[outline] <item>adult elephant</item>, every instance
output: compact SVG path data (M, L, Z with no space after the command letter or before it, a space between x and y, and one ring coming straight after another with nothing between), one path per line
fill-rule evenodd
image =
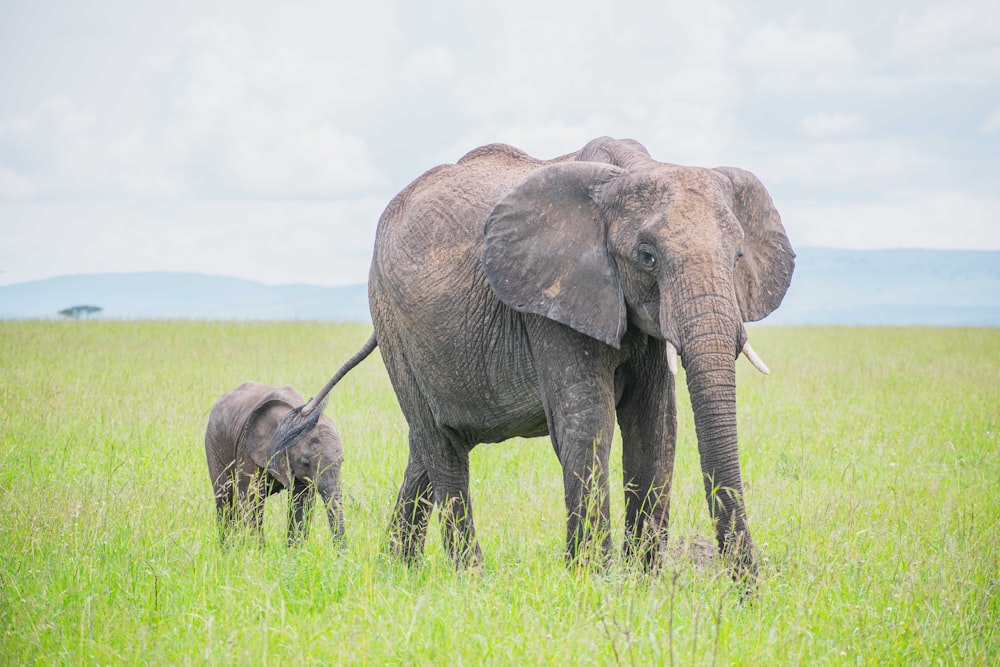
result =
M409 428L409 457L389 532L393 551L409 560L421 555L430 508L439 507L446 550L459 567L480 561L469 494L469 451L478 443L548 434L562 467L567 515L567 552L572 559L588 544L610 551L608 480L609 456L616 417L622 433L626 516L625 553L650 565L665 542L677 428L674 379L678 355L686 369L708 502L720 549L740 577L756 575L756 557L746 518L737 443L735 361L742 350L761 371L767 370L748 345L744 322L763 318L780 304L793 276L794 254L770 197L754 174L734 168L703 169L658 162L636 141L598 138L577 153L543 162L505 144L476 148L453 165L442 165L425 173L390 201L378 224L368 290L375 333L368 349L377 342Z

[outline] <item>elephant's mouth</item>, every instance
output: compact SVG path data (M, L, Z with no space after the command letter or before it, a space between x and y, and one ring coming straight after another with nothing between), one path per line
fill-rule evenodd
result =
M741 352L759 372L765 375L769 375L769 368L765 363L753 349L748 340L742 347ZM666 353L666 362L669 370L672 375L676 376L678 369L678 351L676 346L669 341L665 341Z

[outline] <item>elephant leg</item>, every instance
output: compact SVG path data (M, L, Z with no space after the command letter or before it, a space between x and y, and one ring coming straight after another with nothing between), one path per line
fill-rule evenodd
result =
M409 563L414 562L420 558L423 552L429 515L432 508L433 496L429 477L420 457L411 450L410 457L397 498L389 528L389 549L391 554Z
M609 457L613 438L615 409L613 371L604 356L601 343L564 326L535 321L529 332L550 438L562 466L567 516L567 556L573 562L592 548L599 547L598 559L605 562L611 551L609 479Z
M610 529L610 505L608 475L611 434L593 438L589 447L583 442L573 442L566 437L556 446L562 466L567 517L567 529L566 533L567 557L571 562L576 560L606 562L612 549Z
M623 552L627 561L640 562L647 571L655 565L658 553L666 547L668 534L669 504L676 445L677 419L673 376L667 371L661 343L642 367L629 369L632 381L625 389L618 406L618 416L623 445L623 478L625 493L625 534Z
M234 483L231 476L224 482L214 486L218 530L221 544L225 546L229 543L232 537L237 508L235 504Z
M475 536L469 488L469 472L468 447L454 442L442 429L425 424L411 425L410 434L410 462L407 469L407 479L414 464L414 455L418 456L430 487L430 494L438 508L444 546L449 556L458 568L470 567L482 563L482 553ZM418 506L411 509L404 504L402 508L419 514L422 534L426 525L426 510ZM403 499L404 489L412 499L413 490L408 489L405 480L399 496Z
M263 545L263 527L264 502L266 495L265 486L260 474L250 475L240 475L236 485L235 501L233 505L237 523L246 529L248 536L254 536Z
M469 494L468 443L459 442L437 424L434 414L422 393L407 359L400 352L401 345L393 343L391 336L381 336L380 345L384 360L409 428L409 460L390 525L390 550L408 560L412 560L422 552L431 500L438 505L445 547L450 557L459 568L478 564L482 559L481 549L476 541Z
M435 463L430 474L430 478L434 499L438 507L444 545L449 556L459 569L480 565L483 559L481 549L476 538L469 489L469 449L460 445L454 445L442 434L434 438L432 457Z
M298 542L308 539L309 525L308 518L314 504L315 496L315 489L311 484L295 481L291 494L289 508L288 533L287 539L289 547Z

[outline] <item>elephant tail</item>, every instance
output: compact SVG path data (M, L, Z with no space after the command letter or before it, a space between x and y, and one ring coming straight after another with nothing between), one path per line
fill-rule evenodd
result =
M290 410L280 421L271 439L271 449L276 455L291 447L309 432L313 430L322 414L322 410L316 410L309 414L304 413L304 406L299 406Z
M374 332L359 351L346 362L327 383L319 393L310 400L307 404L293 408L280 421L272 438L273 452L279 452L291 446L315 427L323 411L328 394L337 383L351 370L368 356L378 346Z
M349 372L362 361L369 356L378 345L374 331L369 338L358 352L357 352L341 367L318 393L301 409L302 416L307 417L315 410L319 408L318 412L322 412L327 396L334 386Z

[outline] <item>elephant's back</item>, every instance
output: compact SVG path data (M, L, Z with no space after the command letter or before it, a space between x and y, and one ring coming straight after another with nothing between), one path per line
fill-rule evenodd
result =
M392 249L384 246L385 242L399 243L404 240L413 243L432 245L430 241L437 241L439 245L450 239L454 242L453 234L478 240L481 236L486 217L495 203L519 181L546 163L531 157L518 149L502 144L491 144L470 151L454 164L439 165L429 170L412 182L391 200L380 218L376 235L376 255ZM385 239L380 245L379 238Z
M481 273L481 257L485 220L496 202L517 183L544 163L510 146L495 144L475 149L454 164L435 167L411 183L390 202L379 220L369 283L379 290L389 306L423 302L438 292L447 293L459 287L467 287L475 274Z

